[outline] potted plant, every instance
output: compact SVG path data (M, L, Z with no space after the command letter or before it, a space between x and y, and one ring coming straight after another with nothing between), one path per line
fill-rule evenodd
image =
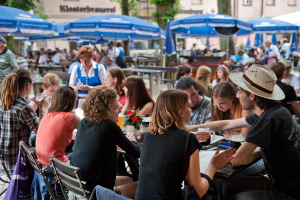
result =
M139 115L139 111L137 110L132 110L128 111L124 118L124 126L128 127L127 128L127 132L133 132L137 137L139 134L140 127L143 121L142 117Z

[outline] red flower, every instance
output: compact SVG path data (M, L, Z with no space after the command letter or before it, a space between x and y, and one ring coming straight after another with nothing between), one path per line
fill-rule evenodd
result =
M139 119L142 117L138 116L138 120Z
M134 112L130 110L130 111L127 112L127 115L130 115Z
M137 121L137 117L135 116L133 116L132 119L132 121L136 122Z
M139 112L137 109L136 111L137 115Z

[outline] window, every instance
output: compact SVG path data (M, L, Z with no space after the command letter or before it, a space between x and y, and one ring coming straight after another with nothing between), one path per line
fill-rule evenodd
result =
M191 3L194 4L202 5L203 4L203 0L191 0Z
M296 6L296 0L288 0L288 6Z
M275 0L266 0L266 5L269 6L275 6Z
M250 0L243 0L243 5L252 5L252 1Z

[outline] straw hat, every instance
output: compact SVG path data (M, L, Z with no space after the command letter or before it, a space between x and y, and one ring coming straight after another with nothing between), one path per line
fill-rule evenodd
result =
M280 60L279 62L283 63L285 66L285 68L289 68L292 67L292 62L288 60Z
M285 96L283 92L280 87L276 84L277 79L275 74L272 70L267 67L261 65L255 64L254 64L246 71L245 75L244 73L234 73L230 74L230 78L235 84L244 89L256 95L267 99L276 100L281 100L285 98Z

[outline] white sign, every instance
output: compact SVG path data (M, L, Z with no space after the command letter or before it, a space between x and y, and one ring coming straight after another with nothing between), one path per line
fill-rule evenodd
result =
M209 7L207 10L207 14L218 14L218 9L215 7Z

